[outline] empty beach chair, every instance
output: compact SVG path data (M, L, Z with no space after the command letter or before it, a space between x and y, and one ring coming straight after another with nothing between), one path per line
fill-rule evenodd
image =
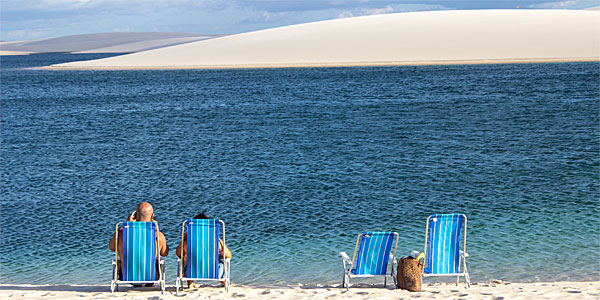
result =
M125 283L137 285L140 284L159 284L161 290L163 294L165 289L164 258L159 256L158 225L156 222L119 222L116 226L116 241L119 242L119 227L123 228L122 235L123 257L121 257L122 270L119 272L117 263L118 259L118 251L115 251L115 257L112 262L113 268L113 278L111 282L111 293L118 289L118 284ZM117 250L119 246L117 243Z
M464 277L468 287L470 287L470 278L467 271L466 260L467 255L466 250L466 239L467 217L463 214L434 214L428 217L426 227L426 234L424 252L423 277L436 276L456 276L458 285L460 275Z
M358 235L352 260L345 252L338 253L342 257L343 273L342 287L349 289L349 282L350 278L366 278L380 276L384 276L384 288L387 284L387 276L391 276L395 284L396 279L394 273L394 265L396 262L395 256L398 240L398 234L395 232L364 232ZM390 270L388 273L388 267L392 261Z
M223 245L225 245L225 225L222 220L214 219L188 219L182 223L182 243L185 236L186 240L187 262L183 266L183 260L178 257L178 274L176 284L176 293L178 294L180 288L183 288L183 282L187 280L200 281L224 281L226 292L229 292L230 278L230 258L219 259L219 234L222 233L222 237Z

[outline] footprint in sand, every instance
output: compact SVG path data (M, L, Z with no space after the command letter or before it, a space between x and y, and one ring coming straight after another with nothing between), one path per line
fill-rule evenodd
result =
M29 293L25 294L22 294L21 297L30 298L35 298L33 297L39 298L40 296L40 294L38 293Z

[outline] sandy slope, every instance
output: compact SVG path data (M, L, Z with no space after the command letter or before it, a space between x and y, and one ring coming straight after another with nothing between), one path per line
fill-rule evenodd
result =
M54 38L38 40L13 42L0 42L0 49L4 51L47 52L81 52L92 53L117 52L133 52L184 43L196 40L200 40L212 37L212 35L207 35L183 33L153 32L113 32L109 33L100 33L76 35Z
M149 50L176 45L179 44L193 42L206 39L212 36L195 36L193 37L188 37L172 38L151 40L147 40L135 42L121 44L113 46L99 48L81 51L77 51L72 53L116 53L137 52Z
M283 299L430 299L558 299L562 300L575 299L598 299L600 295L600 282L557 282L555 283L525 283L497 284L481 283L468 289L463 285L426 285L421 292L412 293L405 290L395 290L390 287L384 289L380 284L376 286L366 285L351 288L347 291L334 286L316 286L312 287L300 286L259 287L239 286L232 287L229 294L224 293L224 288L206 287L190 291L183 291L179 297L175 295L174 287L167 287L166 295L161 295L157 288L138 288L124 287L114 294L110 294L108 286L48 285L0 285L0 298L5 299Z
M587 61L600 59L600 12L577 10L486 10L440 11L392 14L339 19L277 28L234 35L99 60L68 63L54 66L61 68L183 68L311 66L374 65L457 63L513 62L548 61Z

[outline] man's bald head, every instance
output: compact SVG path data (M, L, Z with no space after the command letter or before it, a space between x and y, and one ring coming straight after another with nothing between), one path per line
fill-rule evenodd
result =
M137 217L136 216L137 221L147 222L148 221L152 221L153 214L153 210L152 206L148 203L147 202L143 202L137 205L136 211Z

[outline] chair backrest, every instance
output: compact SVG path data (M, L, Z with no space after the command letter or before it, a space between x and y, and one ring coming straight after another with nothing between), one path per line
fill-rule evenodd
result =
M453 274L460 273L459 269L460 263L461 238L463 227L466 229L466 216L463 214L434 214L429 217L427 221L426 246L425 250L426 258L424 269L424 273L429 274ZM466 247L466 238L465 238L463 247Z
M156 274L156 268L158 260L157 251L158 242L157 237L158 228L156 222L123 222L123 254L122 281L155 281L157 277Z
M216 219L186 219L185 224L187 235L187 262L185 268L185 274L187 278L210 279L219 279L219 273L218 267L219 263L219 240L220 220Z
M364 232L359 235L360 243L358 250L358 254L356 258L355 269L353 273L356 275L384 275L386 274L394 239L397 234L393 232Z

